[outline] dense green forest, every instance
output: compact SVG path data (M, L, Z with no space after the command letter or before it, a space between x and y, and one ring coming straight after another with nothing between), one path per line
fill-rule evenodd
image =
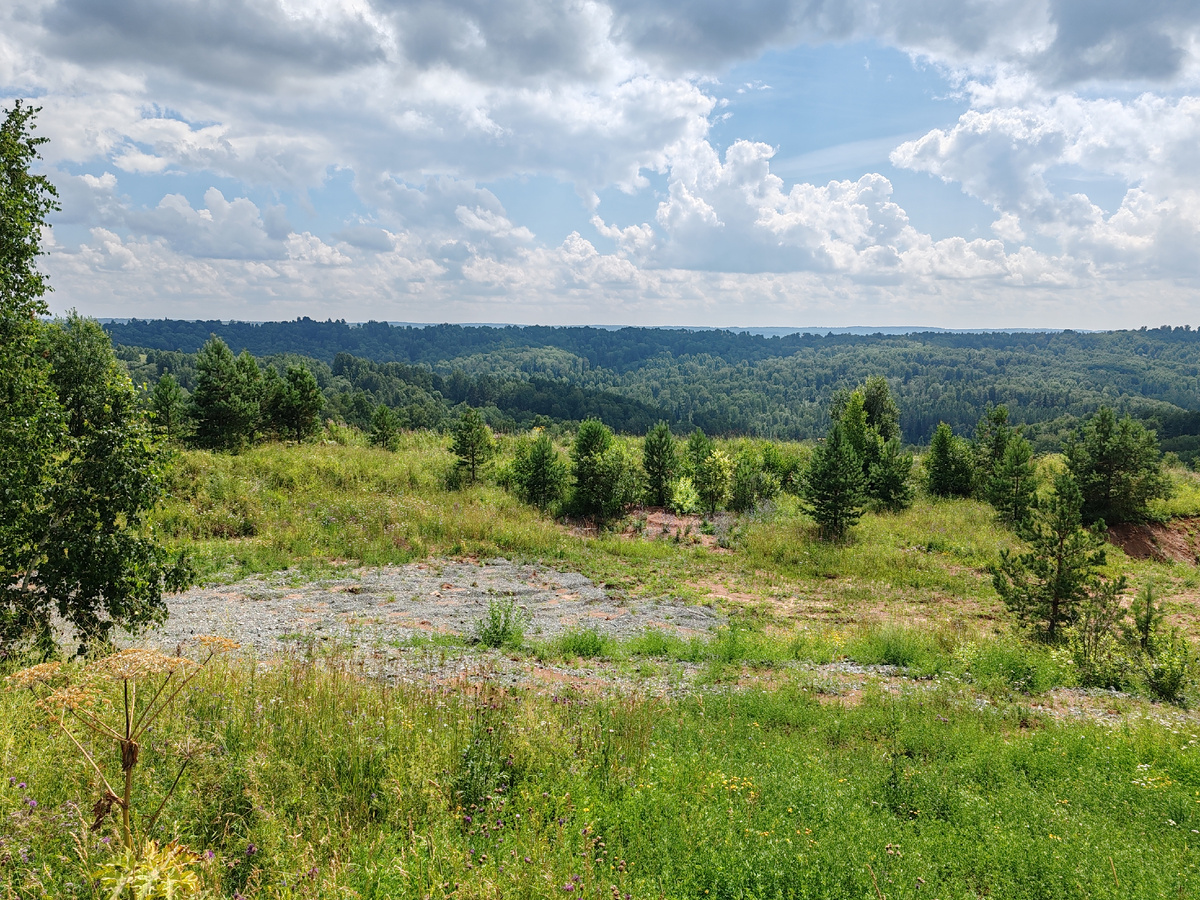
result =
M771 337L717 330L457 326L397 327L375 321L358 326L339 321L304 320L263 324L134 320L106 327L137 380L149 382L170 371L188 388L193 353L212 335L220 336L232 349L279 361L304 357L327 397L329 414L363 426L377 402L398 408L413 426L439 426L452 406L464 402L483 409L493 427L526 426L538 416L575 422L594 415L619 431L639 434L661 417L682 433L698 426L710 434L806 439L825 433L831 397L873 372L886 376L902 410L902 438L910 444L927 444L940 421L967 435L989 406L1004 404L1040 450L1053 450L1080 419L1104 405L1139 418L1158 431L1164 449L1193 460L1200 449L1200 333L1187 327L1096 333L927 333L904 335L795 335Z

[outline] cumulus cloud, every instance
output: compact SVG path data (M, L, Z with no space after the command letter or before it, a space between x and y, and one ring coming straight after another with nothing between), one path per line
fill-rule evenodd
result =
M1057 288L1200 277L1200 100L1187 94L1200 83L1200 7L1192 0L1158 0L1141 6L1107 0L812 0L513 0L17 0L0 8L0 84L40 98L46 155L64 199L62 222L92 229L77 247L55 247L61 290L106 291L136 305L131 286L189 302L207 292L235 316L237 304L305 303L322 296L357 304L417 298L415 319L434 302L477 319L491 302L522 303L560 315L604 303L646 320L647 311L787 310L797 291L831 309L890 310L906 292L962 303L1009 289L1014 310ZM714 147L715 78L768 48L866 40L901 49L935 68L972 106L958 121L896 147L892 164L949 181L996 210L990 237L952 236L939 240L913 226L891 179L871 170L823 184L784 182L772 145L734 138L722 152ZM529 173L573 184L609 254L578 233L539 235L481 184ZM345 176L360 205L321 235L295 229L283 205L254 203L248 196L286 195L304 209L308 191ZM600 215L597 194L612 186L634 194L656 189L665 186L655 213L617 222ZM139 177L160 185L179 175L218 182L195 207L173 186L144 204L120 193ZM1103 210L1088 194L1058 187L1064 170L1119 181L1126 193L1116 209ZM86 272L115 274L98 287Z
M1170 100L1147 93L1132 100L1086 100L1072 94L1031 106L968 111L951 129L937 129L894 150L892 163L961 184L964 190L994 207L1001 216L993 230L1007 240L1020 240L1024 228L1057 241L1063 252L1124 273L1200 274L1194 247L1200 236L1200 98L1186 97ZM1057 193L1051 183L1054 172L1067 166L1118 179L1129 186L1119 208L1109 216L1083 193Z

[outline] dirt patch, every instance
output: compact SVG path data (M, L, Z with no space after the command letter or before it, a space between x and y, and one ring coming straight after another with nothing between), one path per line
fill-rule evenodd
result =
M1165 524L1152 523L1142 524L1125 523L1109 527L1107 536L1109 541L1120 548L1130 557L1136 559L1151 559L1159 561L1172 561L1193 565L1200 563L1200 517L1178 518Z

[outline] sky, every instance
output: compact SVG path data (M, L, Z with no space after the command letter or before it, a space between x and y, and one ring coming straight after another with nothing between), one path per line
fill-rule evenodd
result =
M62 206L45 241L52 309L102 317L275 320L305 316L365 321L707 326L880 326L1110 328L1200 323L1200 2L1177 0L512 0L8 0L0 6L0 101L25 98L38 105L44 170L57 186Z

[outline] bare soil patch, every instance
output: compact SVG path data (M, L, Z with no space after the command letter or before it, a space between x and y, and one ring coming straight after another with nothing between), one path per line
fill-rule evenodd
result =
M1193 565L1200 563L1200 517L1178 518L1165 524L1154 523L1140 524L1125 523L1109 527L1107 540L1121 548L1130 558L1177 562Z

